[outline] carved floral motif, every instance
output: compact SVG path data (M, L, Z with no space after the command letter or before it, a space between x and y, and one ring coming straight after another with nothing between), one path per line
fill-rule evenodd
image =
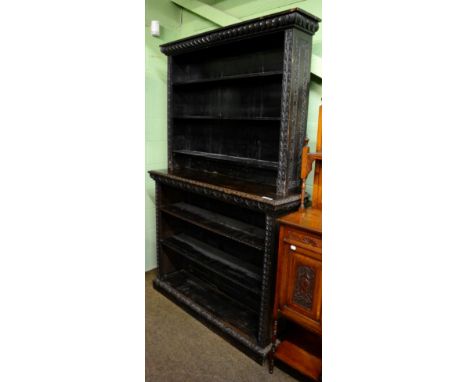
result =
M315 278L315 273L313 269L309 267L303 265L299 265L296 270L296 276L294 292L293 297L293 302L307 309L311 309L312 305L312 295Z

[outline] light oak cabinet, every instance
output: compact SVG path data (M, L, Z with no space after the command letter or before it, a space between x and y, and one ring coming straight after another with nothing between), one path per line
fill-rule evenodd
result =
M273 314L273 342L270 354L270 371L273 372L274 359L281 360L314 380L321 380L321 344L322 322L322 278L321 223L321 210L309 208L288 215L279 219L280 229L275 302ZM278 323L281 318L292 324L292 328L278 330Z

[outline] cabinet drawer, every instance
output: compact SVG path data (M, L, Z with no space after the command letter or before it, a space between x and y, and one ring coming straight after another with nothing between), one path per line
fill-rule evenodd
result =
M309 232L299 230L287 227L285 227L284 240L286 241L310 250L320 252L321 254L322 248L322 241L320 235L315 235Z

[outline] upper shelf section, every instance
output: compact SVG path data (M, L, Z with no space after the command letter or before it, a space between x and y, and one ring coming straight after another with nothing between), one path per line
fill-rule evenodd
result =
M187 170L212 174L218 182L217 174L221 174L240 183L238 188L241 192L247 188L246 183L265 186L265 190L281 198L300 193L300 157L306 130L310 76L310 62L312 51L312 36L318 27L319 19L299 9L287 11L247 21L161 46L161 50L168 55L168 168L171 172ZM270 199L269 208L276 209L276 199L262 192L260 202Z
M160 48L163 53L167 55L175 55L206 47L217 45L224 42L252 37L260 34L264 34L291 28L299 29L311 35L318 31L320 19L298 8L269 15L231 25L187 38L161 45Z
M231 42L204 50L202 55L199 51L178 55L172 58L172 84L176 86L185 84L197 84L223 86L232 86L239 82L255 81L258 86L262 80L277 80L281 83L283 71L284 45L284 33L278 32L264 36L260 36L247 40Z

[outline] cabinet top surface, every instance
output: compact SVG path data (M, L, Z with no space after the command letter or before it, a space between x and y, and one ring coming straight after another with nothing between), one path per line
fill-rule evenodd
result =
M303 229L313 232L321 234L322 232L322 211L318 209L311 208L307 208L301 211L301 210L291 213L280 218L277 220L282 224Z
M162 178L166 178L189 184L223 192L223 193L241 197L269 205L274 207L293 202L300 202L300 194L294 194L282 197L275 194L275 187L257 183L249 182L225 176L224 175L186 169L176 170L171 171L167 169L162 170L153 170L149 171L150 176L155 180Z
M164 54L169 55L183 53L187 51L219 44L226 40L229 41L239 38L244 38L261 33L266 33L272 31L294 27L302 30L312 35L319 29L318 24L321 19L299 8L294 8L289 10L272 14L249 20L244 21L206 32L160 45L160 49Z

